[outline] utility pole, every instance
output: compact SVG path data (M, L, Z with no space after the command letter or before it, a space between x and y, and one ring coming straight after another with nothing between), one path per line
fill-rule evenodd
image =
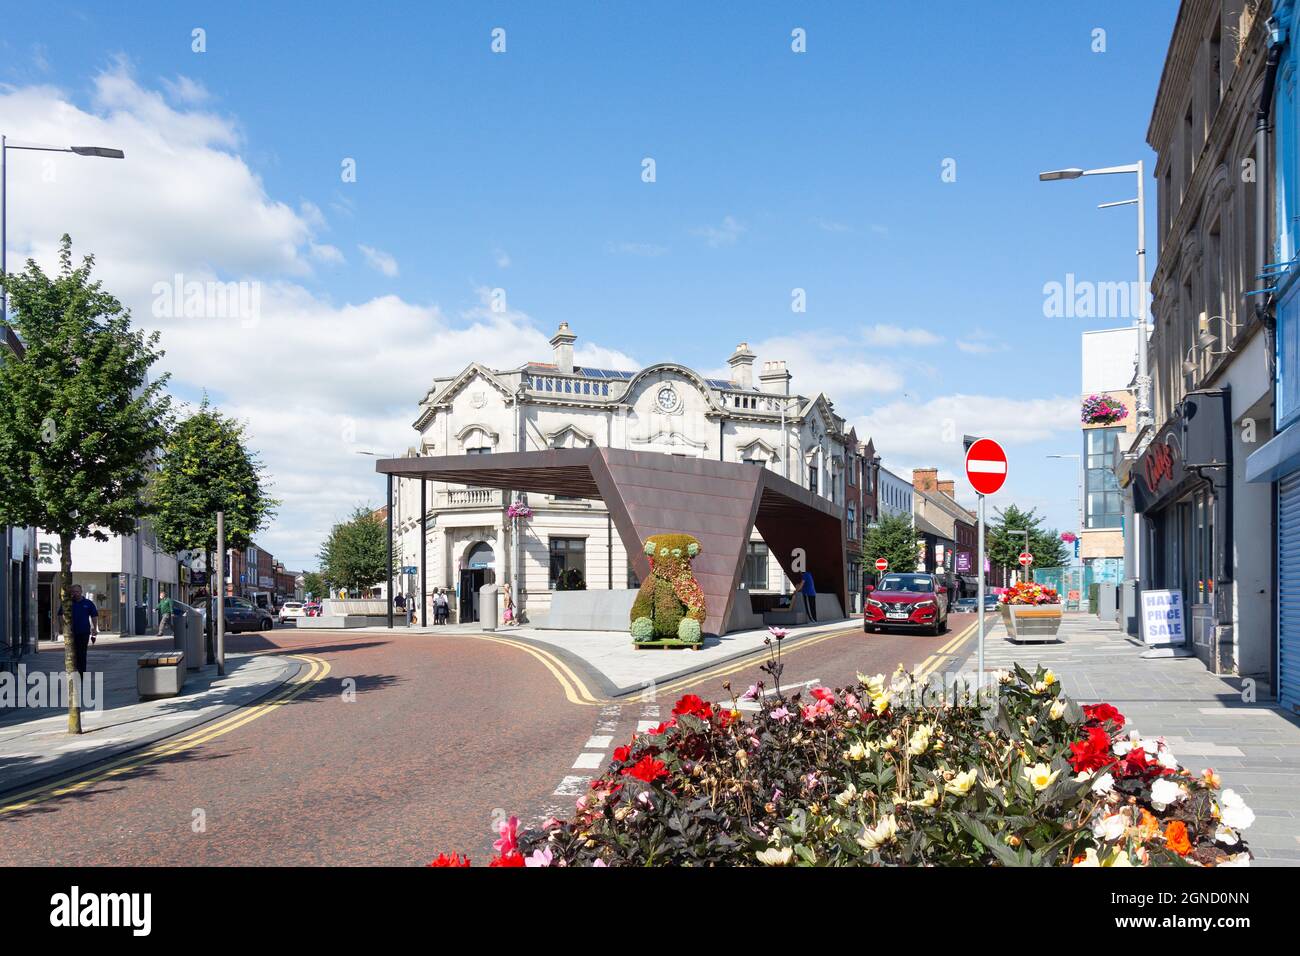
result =
M217 548L223 568L223 579L222 586L218 592L216 611L216 656L217 672L219 676L225 676L224 641L225 632L224 619L224 562L226 550L224 515L224 511L218 511L216 531L217 539Z

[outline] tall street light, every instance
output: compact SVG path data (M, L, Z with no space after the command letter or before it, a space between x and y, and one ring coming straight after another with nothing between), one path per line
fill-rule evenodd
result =
M40 145L13 145L8 143L6 136L0 134L0 276L7 276L6 252L7 248L7 151L13 150L40 151L70 153L78 156L117 159L123 159L125 154L122 150L104 147L84 146L59 147ZM0 290L0 324L7 324L7 290Z
M1085 176L1135 173L1137 182L1137 198L1100 204L1098 208L1109 208L1117 206L1137 204L1137 236L1138 302L1136 319L1138 372L1137 379L1137 425L1139 433L1152 422L1146 342L1148 333L1146 309L1145 213L1144 190L1144 162L1140 161L1133 164L1087 170L1070 168L1039 173L1040 181L1072 180Z
M387 596L387 628L392 629L394 625L394 586L393 563L394 552L393 541L394 483L393 476L390 472L386 477L387 481L387 500L386 504L387 534L387 564L388 572L386 588ZM357 454L379 458L383 456L373 451L358 451ZM386 457L396 457L391 454Z

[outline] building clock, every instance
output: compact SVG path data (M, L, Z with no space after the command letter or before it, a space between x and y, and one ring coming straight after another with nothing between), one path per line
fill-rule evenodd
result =
M680 400L677 392L673 385L669 384L662 385L656 394L656 404L658 411L665 413L671 413L677 410Z

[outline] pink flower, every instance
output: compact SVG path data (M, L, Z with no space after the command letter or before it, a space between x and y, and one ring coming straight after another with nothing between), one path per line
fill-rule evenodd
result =
M548 848L534 850L531 856L525 858L525 867L550 867L553 859L552 851Z
M811 689L810 694L818 700L828 702L833 704L836 699L834 692L827 688L818 686Z
M494 842L493 846L499 855L503 856L518 849L517 837L519 821L517 817L512 816L506 821L502 822L499 826L500 839Z
M590 865L594 868L598 867L601 868L607 868L607 865L603 859L598 859Z
M741 697L740 700L752 701L758 699L760 692L757 684L752 684Z
M833 715L834 709L830 701L823 699L818 699L815 703L803 706L801 709L801 714L804 721L810 723L814 722L822 717L828 717Z
M787 635L788 632L783 628L775 626L769 626L768 630L771 637L778 640L784 639Z
M771 710L770 717L782 723L787 723L792 717L791 713L786 707L782 706Z

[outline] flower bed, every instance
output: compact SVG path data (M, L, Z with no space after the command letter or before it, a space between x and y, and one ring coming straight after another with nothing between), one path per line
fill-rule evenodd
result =
M1212 769L1197 776L1181 768L1162 740L1126 732L1124 717L1108 703L1082 707L1062 696L1055 674L1041 668L1032 675L1018 667L978 699L953 693L935 701L909 674L858 676L858 683L843 689L816 687L805 695L765 694L758 684L740 697L761 702L752 719L740 714L737 697L722 707L689 694L678 701L669 720L616 749L613 761L577 802L572 820L548 820L538 829L521 831L515 818L501 825L494 866L796 865L801 866L914 865L1017 866L1246 865L1251 857L1240 835L1254 815L1231 790L1221 791ZM467 864L454 854L433 861L438 867ZM776 655L765 669L779 682L779 640Z
M1093 394L1084 399L1081 410L1081 420L1083 424L1111 424L1124 420L1128 415L1128 409L1121 402L1103 395Z
M999 603L1006 605L1044 605L1060 603L1058 592L1052 588L1030 582L1019 582L1004 590L999 596Z

